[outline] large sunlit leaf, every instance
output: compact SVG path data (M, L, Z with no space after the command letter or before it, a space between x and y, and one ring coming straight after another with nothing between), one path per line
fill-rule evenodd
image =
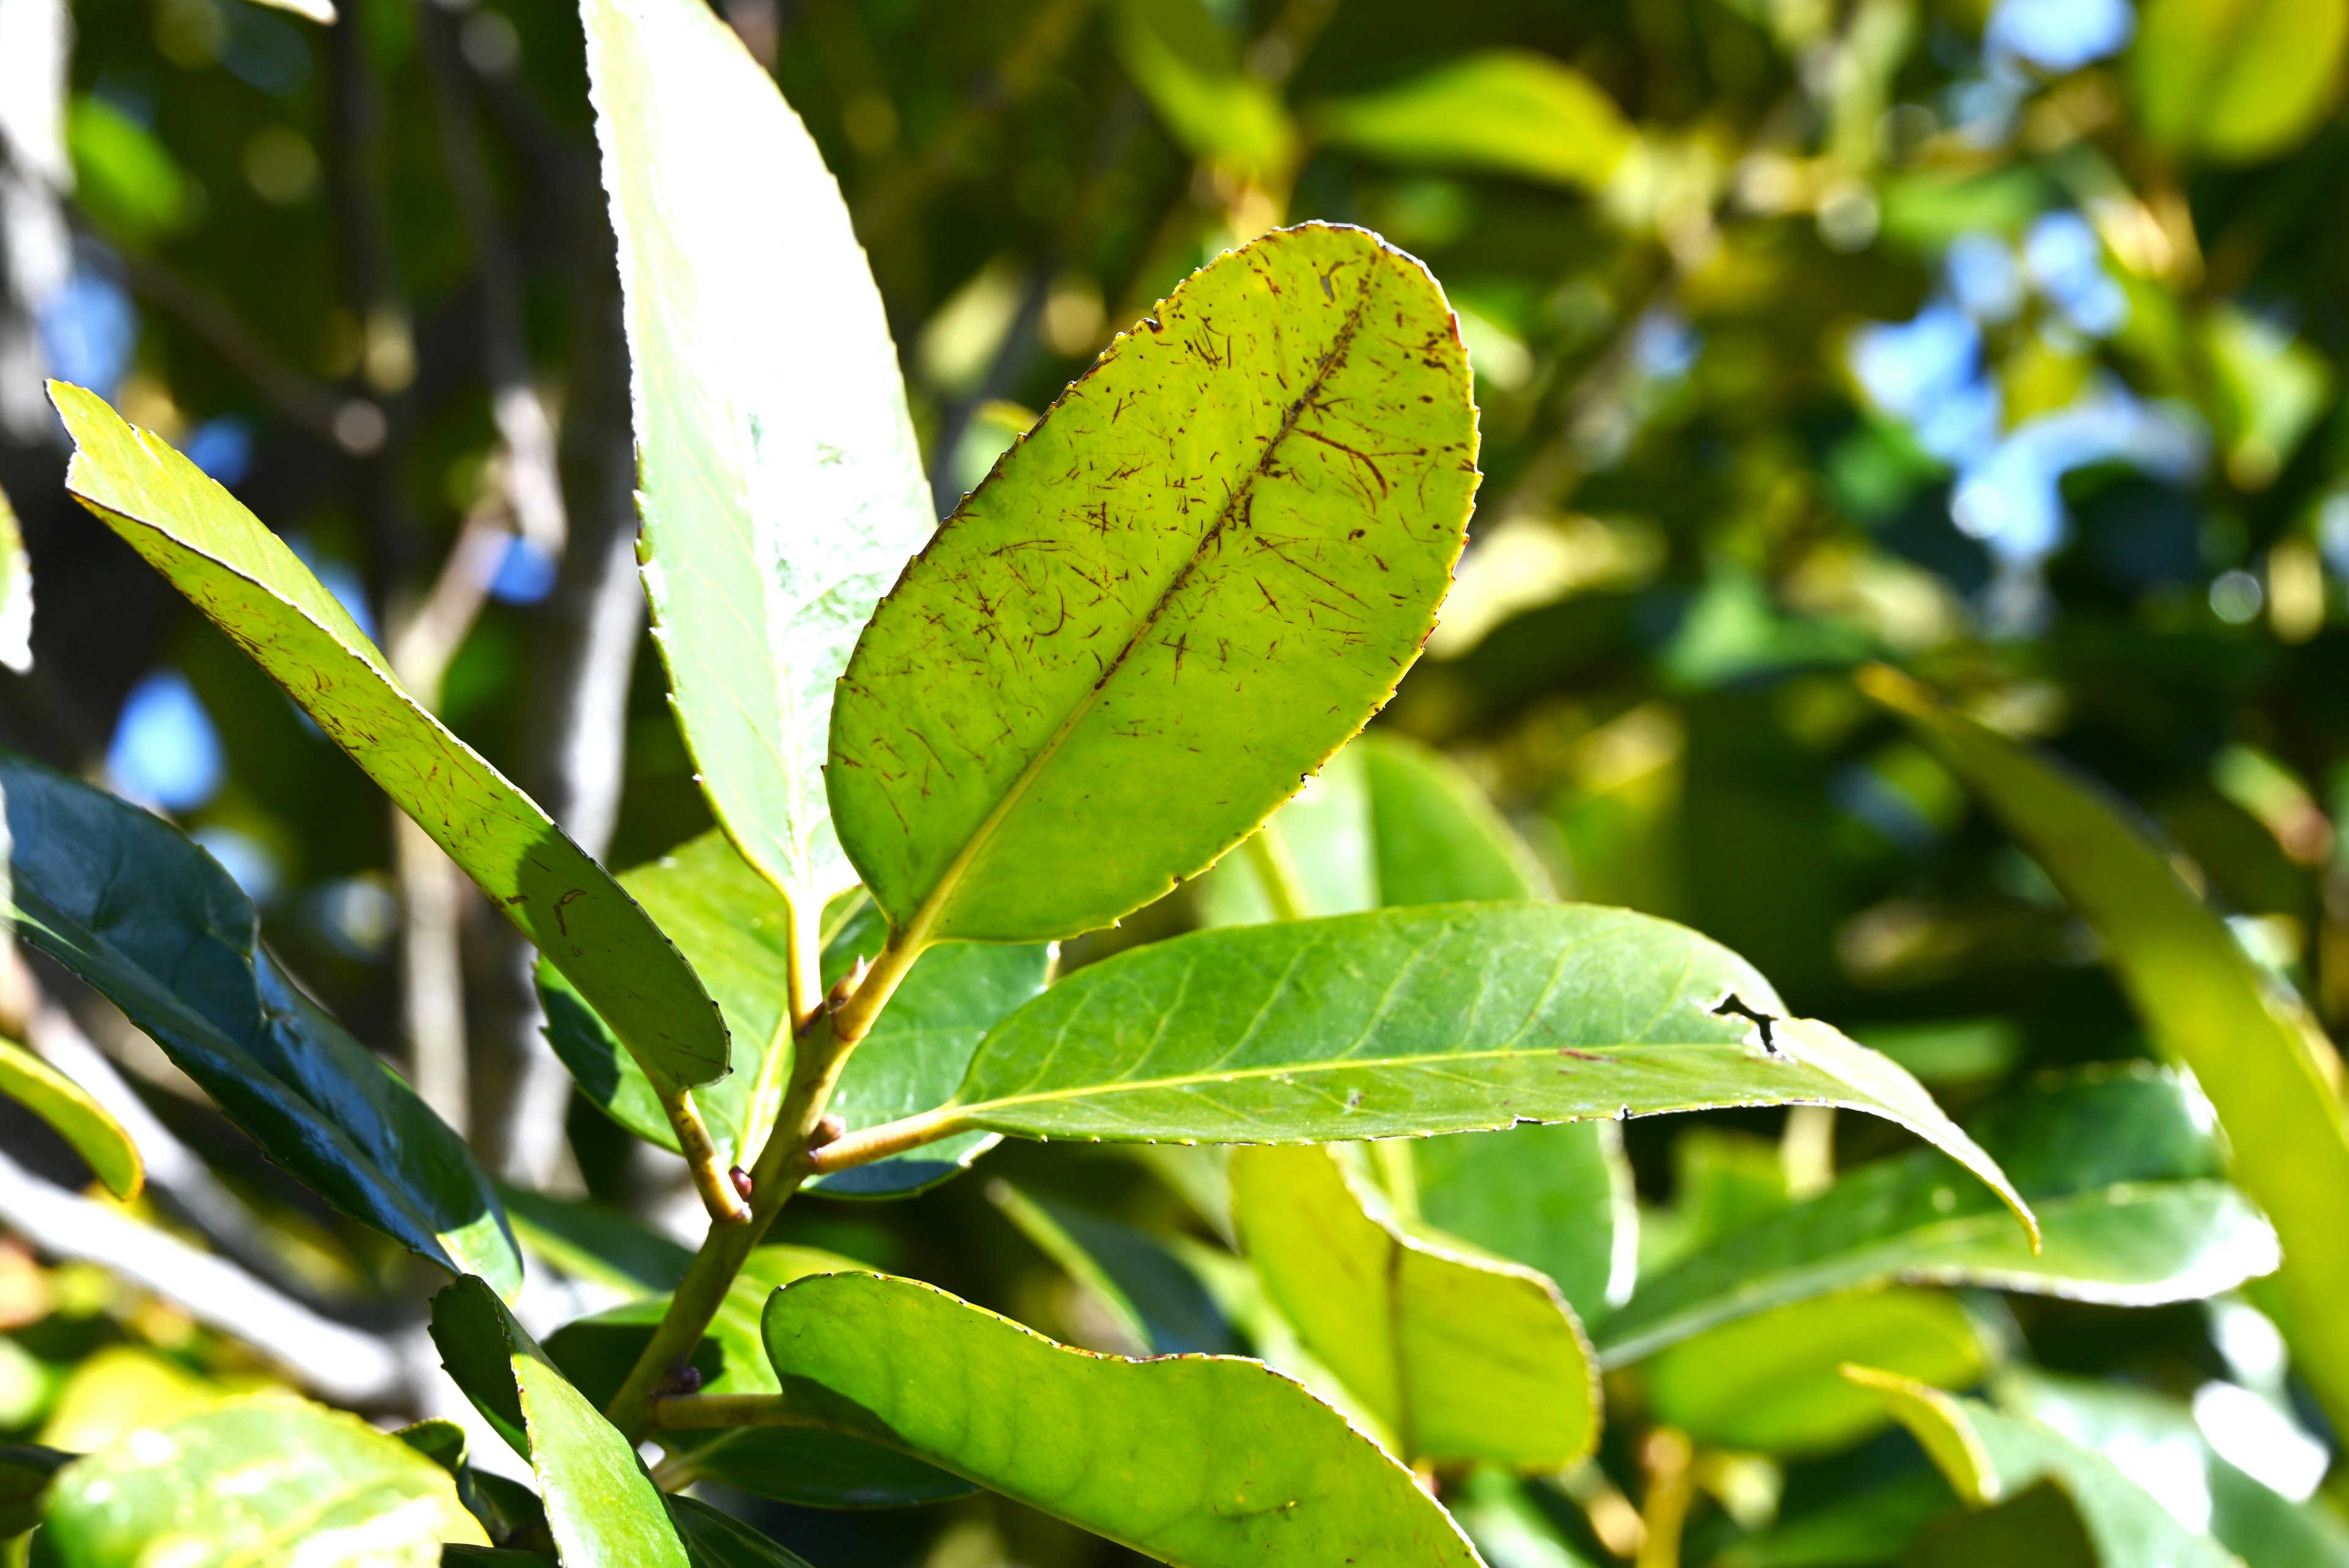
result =
M1477 1560L1456 1527L1404 1469L1299 1386L1251 1360L1191 1356L1134 1362L1071 1350L926 1284L870 1275L840 1274L806 1279L772 1297L764 1314L765 1340L791 1407L808 1418L900 1449L1016 1500L1180 1568L1310 1568L1348 1562L1368 1568L1469 1568Z
M1965 1387L1976 1382L1988 1364L1988 1350L1962 1307L1944 1293L1895 1288L1819 1297L1733 1322L1673 1345L1640 1366L1641 1383L1655 1417L1683 1430L1700 1443L1783 1455L1820 1454L1843 1448L1890 1422L1881 1401L1838 1376L1844 1363L1860 1362L1938 1388Z
M859 643L834 708L829 789L841 839L902 940L1049 940L1108 924L1217 859L1287 798L1386 701L1433 625L1476 484L1476 430L1464 356L1444 296L1423 267L1361 230L1315 224L1272 233L1208 265L1109 348L961 506L883 603Z
M2286 151L2314 131L2339 98L2344 43L2349 43L2349 0L2147 0L2130 61L2138 109L2146 130L2160 142L2230 161L2255 161Z
M158 816L19 757L0 753L0 782L7 824L10 910L20 936L109 998L272 1157L336 1207L456 1273L477 1272L509 1293L519 1286L522 1265L495 1194L465 1144L410 1089L290 981L258 941L257 917L245 895L212 858Z
M404 812L408 813L605 1016L647 1068L682 1085L707 1083L727 1071L726 1038L719 1014L677 950L603 867L571 841L538 805L409 697L352 617L281 541L233 496L153 433L134 430L92 392L52 381L51 397L78 446L66 479L68 490L133 547L260 665Z
M1734 954L1683 927L1629 911L1589 906L1500 903L1442 905L1198 932L1130 950L1079 971L1001 1023L984 1041L953 1104L919 1120L921 1130L941 1135L977 1127L1031 1137L1249 1143L1327 1142L1504 1127L1518 1120L1564 1120L1745 1105L1815 1102L1842 1106L1896 1121L1954 1157L2026 1212L1998 1169L1902 1069L1816 1021L1790 1019L1766 981Z
M676 1485L688 1478L714 1480L754 1494L805 1506L847 1508L905 1506L966 1495L971 1483L892 1449L836 1434L777 1426L662 1432L661 1438L673 1451ZM850 1261L807 1249L778 1245L754 1250L731 1285L688 1363L700 1377L699 1391L710 1395L773 1395L780 1386L764 1348L761 1314L774 1290L810 1274L855 1270ZM618 1390L667 1308L666 1294L625 1304L566 1324L549 1337L546 1349L576 1387L599 1407Z
M1890 670L1873 670L1865 676L1868 692L1911 722L2013 832L2104 940L2109 961L2157 1047L2191 1069L2229 1137L2233 1179L2272 1221L2286 1262L2278 1280L2296 1363L2338 1421L2349 1418L2349 1135L2338 1086L2339 1060L2303 1005L2253 965L2168 857L2091 784L2041 759Z
M783 898L715 831L622 877L623 885L677 941L721 1007L731 1036L733 1072L696 1096L722 1165L753 1165L754 1146L774 1121L792 1056L786 980L791 922ZM950 1097L987 1028L1042 991L1051 959L1049 946L957 943L934 948L920 958L847 1064L828 1107L852 1130L930 1109ZM589 1098L633 1133L673 1150L678 1141L655 1090L608 1028L554 971L542 964L540 978L551 1043ZM816 1181L820 1189L855 1197L912 1192L957 1172L995 1139L975 1133ZM827 985L878 950L886 932L869 902L860 898L826 930L821 974Z
M1552 183L1589 188L1603 182L1635 140L1635 132L1610 99L1584 75L1547 56L1522 50L1497 50L1465 56L1380 91L1317 104L1313 120L1323 140L1409 165L1503 173Z
M594 0L584 8L591 85L625 291L641 479L644 576L682 728L714 811L727 834L811 928L828 898L855 882L832 827L822 776L835 684L875 603L936 524L883 305L836 184L804 127L732 31L699 0Z
M135 1142L109 1112L78 1084L40 1057L14 1042L0 1037L0 1094L27 1107L68 1142L112 1193L124 1199L136 1196L143 1182L144 1165Z
M39 1538L47 1559L67 1568L238 1568L259 1563L366 1563L371 1568L430 1568L440 1562L443 1542L488 1545L480 1525L460 1505L449 1472L407 1445L347 1414L285 1397L229 1404L156 1428L140 1429L58 1471L48 1496Z
M1580 1326L1551 1282L1530 1269L1469 1255L1408 1234L1376 1208L1327 1149L1254 1147L1238 1150L1231 1162L1232 1213L1241 1241L1273 1299L1312 1355L1337 1375L1390 1433L1402 1457L1413 1462L1483 1460L1526 1469L1559 1470L1585 1457L1597 1440L1599 1426L1596 1369Z
M1845 1375L1875 1393L1917 1438L1962 1499L1980 1508L2014 1498L2043 1479L2056 1479L2075 1501L2107 1568L2235 1568L2238 1560L2212 1541L2182 1526L2156 1497L2106 1459L2036 1421L1996 1410L1977 1400L1955 1397L1911 1379L1854 1366Z
M1998 1202L1938 1152L1918 1151L1851 1172L1824 1194L1758 1222L1745 1223L1644 1282L1628 1304L1591 1325L1603 1364L1621 1365L1716 1324L1811 1295L1889 1282L1987 1286L2118 1305L2143 1306L2213 1295L2275 1268L2274 1232L2223 1176L2201 1096L2167 1074L2148 1068L2096 1071L2058 1085L2037 1086L1969 1127L2030 1202L2042 1228L2043 1248L2035 1256Z
M430 1332L448 1372L487 1421L530 1463L544 1504L547 1524L565 1568L688 1568L688 1557L662 1501L631 1444L568 1380L483 1281L468 1276L448 1286L433 1298Z

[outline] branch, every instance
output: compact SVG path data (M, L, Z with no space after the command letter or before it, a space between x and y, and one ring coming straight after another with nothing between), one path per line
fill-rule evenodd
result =
M405 1385L399 1358L380 1340L329 1320L257 1280L235 1265L130 1217L119 1209L80 1197L30 1174L0 1153L0 1218L43 1251L56 1256L98 1264L182 1308L197 1320L260 1351L285 1366L313 1391L344 1404L375 1404L397 1395Z

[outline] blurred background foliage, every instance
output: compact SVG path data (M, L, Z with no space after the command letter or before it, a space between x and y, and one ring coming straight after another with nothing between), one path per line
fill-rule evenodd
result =
M2339 1028L2349 1015L2349 130L2338 113L2349 5L2342 0L724 0L726 15L823 145L854 213L897 336L942 514L1114 333L1220 249L1303 219L1367 224L1424 259L1450 293L1476 372L1486 478L1445 620L1381 723L1448 753L1514 822L1563 893L1687 920L1754 960L1798 1012L1834 1020L1912 1064L1957 1112L2051 1067L2145 1054L2094 938L1932 756L1864 702L1848 678L1900 663L2131 800L2187 862L2250 951ZM709 826L644 635L626 536L626 394L576 16L518 0L347 0L331 26L243 0L0 0L0 482L20 521L37 601L28 647L0 646L0 738L169 813L253 893L272 943L365 1039L411 1070L509 1179L632 1209L656 1225L692 1209L662 1162L548 1088L512 940L464 886L400 846L387 807L287 701L62 492L61 437L37 379L52 373L94 388L181 447L289 538L467 738L621 867L656 856ZM183 1401L272 1376L252 1352L90 1265L0 1249L0 1429L86 1447L109 1402ZM262 1164L150 1048L56 975L41 974L236 1203L269 1218L259 1262L302 1298L365 1325L410 1321L418 1282L388 1250ZM987 1199L987 1176L887 1207L816 1199L792 1206L781 1233L891 1266L1084 1343L1117 1344L1115 1317ZM1652 1251L1769 1210L1846 1164L1899 1147L1884 1126L1773 1112L1628 1127ZM2240 1304L2141 1313L2018 1299L2002 1320L2041 1366L2192 1395L2207 1379L2274 1362ZM820 1563L1082 1560L1099 1545L1007 1507L776 1523ZM1847 1481L1899 1468L1887 1438L1829 1460L1701 1459L1688 1562ZM1199 1229L1143 1161L1061 1147L1005 1150L990 1163L1038 1190L1163 1229ZM1672 1459L1616 1400L1603 1477L1567 1532L1587 1555L1628 1542L1609 1508ZM1196 919L1187 894L1075 947L1071 964ZM72 1186L72 1158L21 1116L5 1124L11 1157ZM21 564L0 645L22 644Z

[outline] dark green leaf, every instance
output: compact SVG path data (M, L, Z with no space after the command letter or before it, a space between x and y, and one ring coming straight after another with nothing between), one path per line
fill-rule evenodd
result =
M1981 794L2105 940L2111 963L2157 1046L2191 1069L2230 1139L2233 1180L2272 1222L2286 1262L2278 1280L2295 1361L2339 1423L2349 1416L2349 1130L2336 1086L2340 1061L2302 1004L2256 968L2166 856L2092 784L2050 764L1889 670L1868 671L1868 690L1918 727L1954 771Z
M243 894L213 859L156 815L16 756L0 753L0 776L10 843L9 889L19 934L110 999L272 1156L336 1206L454 1272L477 1272L509 1293L520 1285L521 1262L489 1181L462 1141L412 1091L289 981L257 940L257 916Z
M1214 261L1109 348L967 500L884 601L860 641L834 709L829 788L843 844L903 940L1047 940L1106 925L1212 863L1270 814L1387 699L1433 626L1475 493L1476 435L1464 354L1443 296L1422 266L1359 230L1312 225L1273 233Z
M40 1057L14 1042L0 1037L0 1094L23 1104L69 1144L109 1190L125 1200L137 1195L144 1182L144 1164L136 1144L110 1113L78 1084Z
M1231 1164L1233 1217L1242 1242L1273 1299L1313 1356L1335 1373L1391 1434L1402 1456L1412 1462L1484 1460L1526 1469L1560 1470L1588 1456L1599 1432L1597 1372L1580 1326L1551 1282L1534 1271L1450 1251L1414 1237L1365 1207L1365 1195L1325 1149L1254 1147L1237 1151Z
M1238 1349L1228 1324L1196 1274L1150 1234L1112 1218L1022 1191L1004 1180L990 1181L987 1194L1027 1237L1102 1303L1122 1328L1134 1351L1143 1354L1228 1354Z
M29 1445L0 1445L0 1540L20 1534L33 1528L37 1521L44 1499L55 1473L76 1456L57 1449Z
M674 1483L707 1477L759 1495L806 1506L845 1508L903 1506L968 1494L971 1484L895 1451L848 1437L790 1428L745 1427L664 1432L660 1438L675 1451L670 1467ZM775 1289L810 1274L858 1269L849 1261L803 1248L771 1246L755 1250L736 1278L689 1362L700 1377L699 1391L712 1395L772 1395L780 1388L761 1339L761 1313ZM600 1405L616 1391L667 1310L667 1296L632 1303L568 1324L549 1338L548 1352L577 1387Z
M756 1531L716 1509L689 1497L672 1495L665 1500L693 1568L807 1568L804 1560Z
M430 1333L450 1376L492 1426L531 1463L545 1510L547 1526L565 1568L687 1568L687 1555L663 1506L663 1498L646 1474L633 1447L568 1380L482 1281L469 1276L442 1290L433 1300Z
M67 476L67 490L125 539L261 666L403 811L407 812L616 1026L646 1066L682 1085L707 1083L727 1071L724 1025L684 959L604 868L569 839L540 807L412 700L348 613L276 536L224 489L151 432L135 431L94 394L54 381L50 394L78 446Z
M1876 1366L1931 1387L1966 1387L1977 1381L1988 1363L1988 1351L1963 1309L1943 1293L1898 1289L1816 1297L1733 1322L1673 1345L1641 1364L1642 1382L1657 1418L1684 1430L1701 1444L1793 1455L1832 1452L1890 1423L1880 1399L1838 1376L1846 1362Z
M1954 1494L1938 1470L1921 1466L1894 1480L1846 1491L1782 1521L1761 1534L1733 1545L1718 1559L1718 1568L1824 1568L1884 1563L1895 1558L1929 1521L1949 1510Z
M718 820L807 927L806 961L825 899L855 882L832 828L822 774L835 683L875 603L936 524L883 305L834 181L803 126L736 36L699 0L595 0L584 8L592 91L625 287L636 419L646 584L682 729Z
M622 877L623 884L678 941L720 1004L731 1033L735 1071L696 1096L722 1164L749 1167L778 1106L791 1061L786 981L791 926L783 898L715 831ZM851 1130L929 1109L951 1096L987 1028L1042 990L1052 957L1049 946L955 943L924 953L853 1055L828 1106ZM539 981L549 1021L549 1038L589 1097L631 1131L672 1150L678 1142L653 1087L611 1033L560 976L542 964ZM981 1133L817 1180L816 1188L848 1196L882 1196L914 1191L957 1173L995 1139ZM822 973L827 986L860 957L876 953L886 932L868 902L860 900L842 915L825 947Z
M1592 1325L1604 1365L1622 1365L1713 1324L1809 1295L1884 1282L1974 1284L2123 1305L2149 1305L2218 1293L2275 1267L2274 1234L2220 1173L2220 1158L2199 1095L2163 1072L2122 1068L2036 1087L1972 1127L1979 1142L2014 1181L2041 1220L2044 1247L2034 1257L2001 1206L1940 1154L1922 1150L1850 1173L1822 1196L1734 1231L1643 1282L1628 1304Z
M590 1200L560 1199L501 1184L499 1190L515 1232L523 1244L568 1274L628 1293L671 1289L683 1278L692 1255L688 1250L620 1210Z
M1816 1022L1789 1019L1765 981L1736 956L1681 926L1615 909L1521 903L1437 906L1195 933L1131 950L1079 971L991 1031L954 1103L930 1120L939 1133L978 1127L1030 1137L1247 1143L1354 1140L1732 1105L1818 1101L1863 1110L1909 1127L2011 1197L2004 1177L1901 1070ZM1731 998L1770 1023L1721 1010Z
M843 1274L805 1279L771 1298L764 1316L765 1339L790 1407L812 1419L890 1445L1178 1568L1280 1568L1352 1562L1369 1568L1471 1568L1476 1558L1452 1521L1404 1469L1298 1386L1252 1361L1190 1356L1135 1362L1071 1351L926 1285L871 1275Z
M443 1542L487 1545L479 1525L460 1503L450 1476L439 1465L353 1416L301 1402L276 1398L229 1404L154 1428L142 1428L57 1472L40 1529L45 1547L66 1568L235 1568L268 1562L365 1563L388 1568L429 1568L440 1561Z
M1980 1568L1982 1564L2030 1563L2035 1568L2100 1568L2100 1560L2081 1512L2059 1480L2051 1477L2039 1480L2010 1499L1978 1511L1955 1513L1928 1528L1901 1557L1901 1568Z

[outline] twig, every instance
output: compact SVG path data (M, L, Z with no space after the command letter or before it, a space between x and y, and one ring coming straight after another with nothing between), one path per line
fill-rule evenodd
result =
M405 1382L399 1359L381 1340L324 1318L222 1258L204 1252L107 1204L82 1198L32 1175L0 1153L0 1218L37 1247L56 1256L99 1264L183 1309L198 1321L254 1347L283 1366L312 1390L340 1403L365 1404L385 1401L399 1393Z

